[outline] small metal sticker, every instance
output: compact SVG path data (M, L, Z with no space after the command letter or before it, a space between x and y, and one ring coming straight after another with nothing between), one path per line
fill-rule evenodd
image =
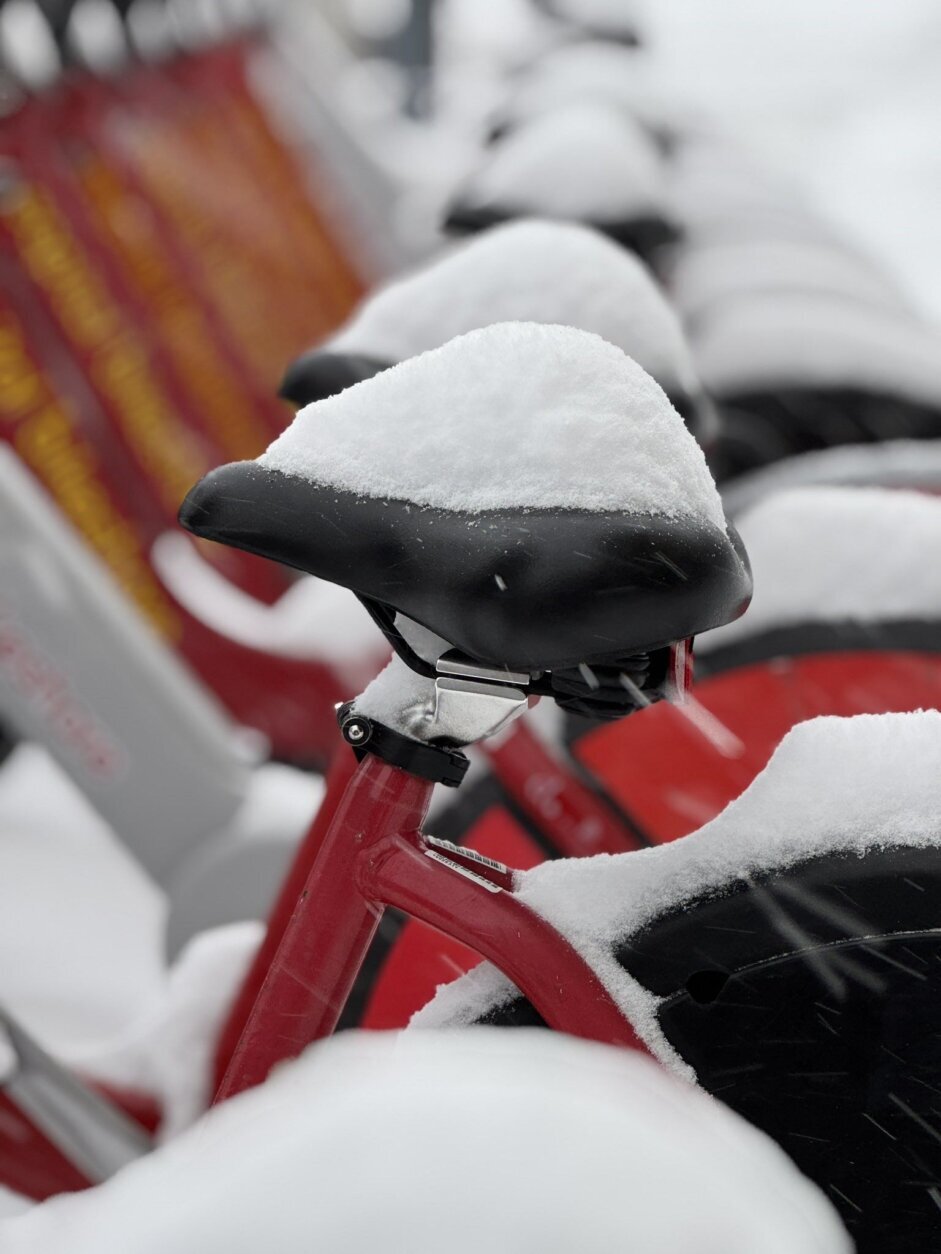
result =
M501 874L510 874L507 866L480 853L472 848L460 846L447 840L426 835L425 841L436 848L442 849L489 868Z
M499 885L493 883L466 867L452 861L448 858L432 849L426 849L424 852L426 856L450 869L492 893L498 893L502 891Z

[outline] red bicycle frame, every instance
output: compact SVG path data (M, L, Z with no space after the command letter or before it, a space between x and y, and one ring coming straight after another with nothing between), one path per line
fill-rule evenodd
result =
M395 907L471 947L502 970L524 994L551 1028L590 1039L637 1049L645 1048L594 971L560 933L522 902L514 891L514 871L471 850L425 836L421 830L433 786L427 781L367 755L348 784L311 865L218 1090L217 1102L263 1081L276 1063L299 1054L307 1045L330 1034L337 1023L385 908Z

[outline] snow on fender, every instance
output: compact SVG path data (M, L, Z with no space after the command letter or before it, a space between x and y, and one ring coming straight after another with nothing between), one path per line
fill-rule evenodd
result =
M852 1246L829 1203L770 1140L707 1096L688 1088L640 1056L551 1034L479 1029L455 1034L345 1035L315 1048L278 1072L267 1084L216 1109L190 1132L92 1191L54 1200L0 1224L0 1249L10 1254L234 1254L320 1250L350 1254L376 1248L420 1254L510 1254L538 1249L545 1254L627 1249L656 1254L848 1254Z

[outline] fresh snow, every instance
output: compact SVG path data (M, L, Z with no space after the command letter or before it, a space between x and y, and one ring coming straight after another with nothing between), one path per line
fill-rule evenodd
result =
M419 733L423 724L429 721L434 710L435 680L421 675L410 668L395 654L385 668L370 683L354 703L356 713L380 723L410 738L424 739Z
M153 546L152 555L161 579L192 614L215 631L246 646L279 655L322 662L361 677L365 659L378 661L387 650L384 639L351 591L311 577L301 577L271 606L244 592L201 556L189 536L167 531Z
M647 270L636 257L597 231L572 223L522 219L486 231L462 243L424 267L390 283L369 296L342 329L322 346L327 351L354 353L393 363L440 346L453 337L495 322L527 321L568 326L596 333L631 356L667 390L698 390L689 351L677 318Z
M131 1021L163 980L162 944L166 910L164 894L127 852L112 829L99 816L61 768L39 746L23 742L0 767L0 883L3 887L0 921L0 1002L51 1052L105 1040Z
M289 1254L317 1250L353 1254L380 1249L418 1254L529 1254L607 1254L614 1249L702 1254L850 1254L851 1244L830 1203L770 1139L713 1099L681 1085L640 1055L547 1033L482 1029L445 1038L424 1034L343 1034L277 1070L265 1085L221 1105L190 1131L91 1191L60 1197L0 1224L3 1254L253 1254L263 1250Z
M781 386L850 387L896 395L941 408L941 332L894 312L830 296L789 293L765 293L725 305L693 330L692 349L698 372L706 388L720 397L756 389L771 390Z
M863 854L867 849L889 846L941 846L941 711L863 716L846 719L822 717L799 724L786 735L765 768L739 798L703 828L669 844L637 852L549 862L518 875L519 897L562 932L589 962L651 1050L676 1074L692 1080L693 1074L665 1039L655 1018L659 999L625 973L612 954L617 944L661 915L704 896L715 895L750 876L789 867L812 856L838 852ZM435 998L412 1019L411 1028L461 1027L476 1021L488 1008L504 1005L518 994L510 980L486 962L453 983L440 987Z
M111 1040L91 1047L62 1050L62 1058L84 1074L152 1093L161 1103L164 1115L160 1130L160 1140L170 1140L187 1128L206 1110L212 1095L211 1084L214 1047L226 1015L264 933L264 925L253 920L210 929L197 936L183 950L162 984L151 996L133 1022Z
M873 488L809 486L775 493L740 517L736 523L749 555L754 579L754 597L745 617L697 638L697 651L704 653L781 626L809 622L926 620L941 623L941 500L919 492Z
M723 486L722 495L727 516L734 518L772 495L785 489L812 485L906 487L941 494L941 440L894 440L862 445L845 445L799 454L742 475Z
M730 212L742 210L752 213L777 211L782 214L817 219L818 215L804 194L800 185L767 165L762 154L734 141L727 133L714 133L706 127L683 135L666 169L671 202L684 225L690 227L694 236L706 225ZM820 223L820 231L826 231L826 223Z
M29 1211L34 1205L32 1200L12 1191L4 1186L0 1185L0 1220ZM0 1238L2 1238L2 1228L0 1228Z
M698 517L724 529L721 503L699 447L659 386L633 360L598 336L574 328L505 322L476 330L300 411L288 429L269 448L259 462L289 474L370 497L472 512L506 508L555 508Z
M670 295L684 319L707 318L712 308L725 302L743 300L756 295L798 292L840 297L892 311L906 318L912 317L895 285L883 275L875 264L845 248L827 244L784 240L776 242L754 240L721 243L682 250L670 277Z
M536 62L511 90L509 100L498 113L497 121L515 125L575 104L598 102L617 107L648 124L668 121L677 113L675 98L663 94L658 85L654 60L642 51L598 40L586 40L555 47Z
M599 101L562 107L519 126L493 146L458 195L459 203L470 208L489 208L592 222L622 222L641 215L663 213L665 185L662 163L654 141L641 125L616 107Z

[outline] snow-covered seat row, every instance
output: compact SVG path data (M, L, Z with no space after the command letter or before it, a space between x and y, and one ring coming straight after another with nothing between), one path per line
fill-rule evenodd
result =
M507 97L495 114L492 127L499 135L566 106L599 103L621 110L628 117L641 121L654 135L688 122L687 111L677 105L673 95L660 87L650 60L646 55L610 42L589 39L559 46L548 51L509 84Z
M723 502L727 515L733 519L778 492L815 485L906 488L941 496L941 440L906 440L900 439L862 445L845 445L799 454L740 475L723 486Z
M258 462L235 463L211 473L189 495L180 518L196 534L254 551L351 588L368 603L407 616L476 660L536 672L606 660L660 647L727 621L744 610L751 586L747 562L726 520L700 450L660 388L637 364L599 337L569 328L516 323L477 330L304 410Z
M894 641L899 648L906 641L926 648L941 647L941 564L931 557L941 552L941 500L915 491L859 487L829 487L820 485L778 492L749 509L739 521L755 574L755 595L746 617L699 637L697 653L708 662L734 650L741 661L743 654L785 652L783 634L791 630L816 639L819 648L829 633L834 647Z
M710 317L727 305L755 297L800 293L810 296L842 296L849 300L895 312L904 320L916 321L898 289L875 265L849 250L823 241L767 241L745 240L684 249L670 272L670 297L689 329L707 324Z
M577 221L594 226L649 261L666 245L674 241L680 233L669 207L662 156L648 131L618 108L605 102L588 102L571 104L523 124L495 143L453 199L444 224L452 231L475 231L515 217L537 214L556 219Z
M752 564L755 587L754 603L740 621L697 637L694 700L688 707L662 704L610 726L571 725L569 749L648 841L669 841L713 818L765 767L779 741L796 722L818 715L851 715L941 708L941 583L931 556L941 548L941 501L909 490L813 486L774 494L736 516Z
M594 332L635 359L659 383L703 445L715 436L715 412L698 382L681 325L657 285L638 259L598 232L578 224L536 219L524 219L488 230L450 249L434 261L374 291L336 334L292 363L284 378L280 394L299 405L321 400L387 367L438 346L459 335L495 322L524 321L563 325Z
M756 295L723 305L698 327L692 343L694 359L704 384L722 407L722 434L714 468L718 478L730 477L787 456L818 448L888 439L936 439L941 437L941 355L936 331L893 310L829 295L792 292Z

